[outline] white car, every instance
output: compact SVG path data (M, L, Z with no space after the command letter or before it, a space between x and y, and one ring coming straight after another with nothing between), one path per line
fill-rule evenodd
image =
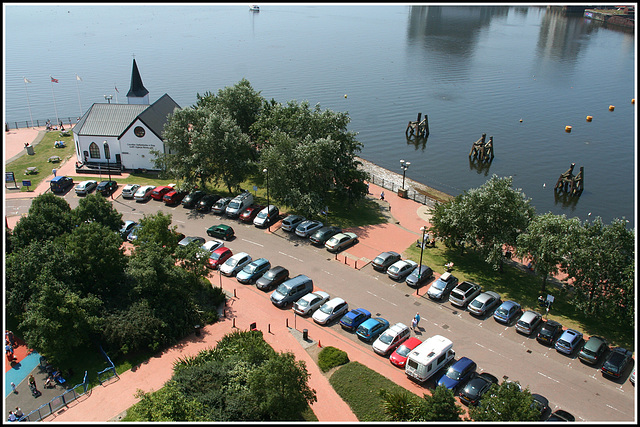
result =
M132 199L137 191L140 187L140 185L138 184L128 184L124 186L121 194L123 198L127 198Z
M323 227L323 223L319 221L310 220L306 220L299 224L295 229L295 234L301 237L308 237L314 232L319 229Z
M75 190L76 194L79 195L85 195L89 193L89 192L97 187L97 181L93 180L87 180L81 182L76 185Z
M374 351L378 354L385 356L393 351L401 344L410 337L410 329L404 323L397 323L384 331L374 342L372 346Z
M329 323L334 319L340 317L345 314L348 310L348 304L341 298L336 297L327 302L314 312L312 316L313 320L318 324L325 325Z
M252 261L252 257L248 254L244 252L240 252L230 257L225 263L220 266L220 272L226 276L234 276L248 264Z
M330 296L328 293L321 291L317 291L305 295L296 302L295 302L293 306L293 310L299 315L303 316L311 313L319 307L329 300Z
M203 249L211 253L217 249L224 246L224 242L217 240L209 240L204 243L201 247Z
M156 187L157 186L150 185L146 185L141 187L136 191L134 195L134 199L137 201L146 201L150 199L151 198L151 194Z

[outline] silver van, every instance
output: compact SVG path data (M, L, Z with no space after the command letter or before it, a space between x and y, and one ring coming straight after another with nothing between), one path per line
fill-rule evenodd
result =
M229 203L226 208L226 213L227 217L232 218L238 217L246 208L253 204L253 195L249 192L245 192L232 199Z
M270 295L271 302L276 306L281 308L300 299L302 297L313 290L313 281L307 276L302 274L289 279L278 286L274 292Z

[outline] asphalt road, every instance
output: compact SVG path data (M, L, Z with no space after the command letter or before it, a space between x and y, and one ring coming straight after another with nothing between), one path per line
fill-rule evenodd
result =
M513 325L505 326L494 321L491 315L478 319L446 302L435 302L426 297L426 285L419 290L419 295L405 284L393 281L384 274L374 271L369 264L358 270L334 260L334 255L290 233L272 227L272 233L210 213L204 214L178 206L168 207L152 199L144 204L118 197L114 201L115 208L123 214L123 220L139 220L143 215L155 213L159 210L171 214L178 231L188 236L200 236L209 240L205 229L220 223L231 225L237 236L225 244L235 253L242 251L249 253L254 259L265 256L273 266L282 265L289 269L291 276L305 274L313 279L315 287L346 300L351 308L365 307L375 316L386 318L392 324L399 322L409 325L416 312L421 314L420 331L414 334L422 340L440 333L453 341L457 357L468 356L478 364L478 370L489 372L501 379L513 380L548 399L552 410L563 409L573 414L581 421L632 421L636 419L635 406L635 387L627 380L633 367L627 369L621 380L613 381L602 376L599 370L601 363L594 368L579 361L575 352L569 358L535 341L536 330L529 338L517 333ZM296 316L291 309L290 325L299 329L308 328L311 335L313 328L322 328L309 319ZM6 201L6 212L26 213L31 200L13 200ZM342 330L335 320L328 327L341 339L359 342L355 335ZM64 196L73 209L80 198L71 191ZM264 296L265 305L270 305L269 295L247 284ZM424 386L433 387L433 380L429 380ZM402 252L402 248L388 248L394 250Z

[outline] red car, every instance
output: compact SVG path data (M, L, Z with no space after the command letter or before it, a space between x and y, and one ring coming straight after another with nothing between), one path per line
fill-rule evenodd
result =
M252 223L254 219L257 215L265 206L257 205L251 205L242 212L239 217L240 220L247 223Z
M173 188L169 186L158 186L152 191L151 195L151 199L152 198L155 200L162 201L164 195L171 191L173 191Z
M233 255L231 250L226 247L220 247L211 253L210 257L209 257L207 266L212 269L217 269L221 265L229 258Z
M172 190L165 194L162 198L166 205L172 205L180 203L184 197L189 193L185 192L179 192L175 190Z
M410 337L405 341L393 352L389 358L390 362L396 366L403 369L405 368L407 357L411 350L412 350L422 343L418 338L414 337Z

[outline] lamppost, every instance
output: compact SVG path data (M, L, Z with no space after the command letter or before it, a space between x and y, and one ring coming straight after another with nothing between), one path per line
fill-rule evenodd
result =
M418 269L418 284L420 280L420 276L422 272L422 264L423 252L425 244L425 234L427 230L427 226L422 226L419 231L422 231L422 237L421 248L420 261Z
M267 168L264 168L263 171L266 175L267 196L267 218L268 230L270 233L270 225L271 221L270 214L270 209L269 188L269 181L268 177L269 177Z
M110 105L110 102L113 97L112 95L103 95L105 99L106 100L107 100Z
M105 140L103 144L105 153L105 156L107 160L108 166L108 171L109 181L111 181L110 170L110 153L109 146L106 140ZM113 199L113 192L111 192L111 196Z
M403 176L402 187L404 190L405 186L405 180L406 170L409 168L410 162L409 162L402 159L400 160L401 168L403 171Z

